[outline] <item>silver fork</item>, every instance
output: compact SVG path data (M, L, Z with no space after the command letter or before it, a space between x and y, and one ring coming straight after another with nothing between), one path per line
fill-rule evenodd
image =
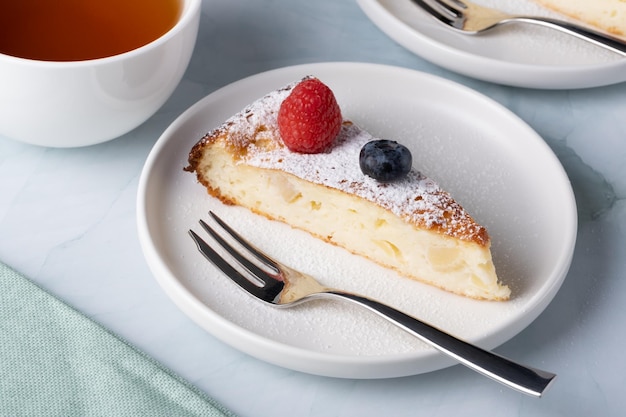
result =
M507 386L529 395L540 397L557 375L552 373L527 367L458 339L426 323L372 299L323 286L312 277L294 270L271 258L254 247L212 212L208 212L215 223L223 231L219 234L215 229L202 220L198 221L231 260L227 260L197 234L192 230L188 230L199 250L205 257L243 289L258 299L277 307L289 307L308 300L323 297L334 297L351 301L376 313L421 340L468 367ZM229 241L238 245L238 250ZM248 254L243 255L242 250Z
M538 16L513 15L494 9L478 5L466 0L411 0L439 21L463 33L470 34L477 34L494 28L501 25L516 22L535 24L559 30L620 54L626 55L626 41L580 26L561 20Z

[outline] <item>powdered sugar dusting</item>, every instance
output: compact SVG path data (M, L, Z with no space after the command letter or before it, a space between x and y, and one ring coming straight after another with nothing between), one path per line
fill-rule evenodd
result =
M311 154L294 153L284 146L278 130L277 116L282 102L297 83L292 83L284 88L273 92L254 102L230 118L220 127L205 137L204 141L219 137L227 137L232 144L242 150L238 162L261 168L281 170L305 180L356 195L389 210L406 221L427 228L437 230L460 239L473 240L485 245L488 239L485 229L476 223L448 193L442 190L434 180L423 175L417 169L412 169L406 178L392 183L382 183L362 173L359 166L359 153L364 144L376 138L350 121L345 121L333 145L325 153Z

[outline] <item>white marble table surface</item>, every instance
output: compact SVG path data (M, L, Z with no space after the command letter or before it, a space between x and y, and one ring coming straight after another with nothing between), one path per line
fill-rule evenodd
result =
M57 149L28 146L0 136L0 260L18 270L88 316L122 336L242 416L457 416L461 415L538 416L622 416L626 411L626 255L626 84L581 90L547 91L507 87L470 79L439 68L401 48L371 23L353 1L303 0L247 1L213 0L204 2L199 40L189 68L175 94L155 116L131 133L107 143L80 149ZM135 204L139 175L150 149L167 125L192 104L219 87L255 73L289 65L324 61L360 61L397 65L439 75L475 89L508 107L537 131L557 154L571 179L579 208L579 233L572 267L558 295L538 319L513 339L496 349L500 353L559 373L559 380L543 398L535 399L510 391L459 366L419 376L379 380L335 379L304 374L270 365L238 352L206 333L180 312L156 283L141 253L136 231Z

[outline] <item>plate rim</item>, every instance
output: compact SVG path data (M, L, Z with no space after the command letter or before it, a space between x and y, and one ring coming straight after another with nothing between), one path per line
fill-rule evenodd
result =
M411 52L441 67L462 75L484 81L516 87L539 89L579 89L605 86L626 82L626 58L621 61L576 67L557 67L546 65L534 65L504 61L463 51L438 41L408 25L384 7L379 0L357 0L358 5L367 17L387 36ZM488 74L484 71L485 66L493 70ZM449 64L451 59L458 61L456 65Z
M149 268L159 284L173 302L191 319L215 337L243 352L269 363L307 373L333 377L368 379L396 377L420 374L454 365L454 361L432 350L419 359L430 361L428 366L424 366L419 371L407 370L407 363L415 360L415 355L411 353L374 356L350 356L319 352L283 343L266 337L244 328L226 319L203 303L180 282L175 273L160 255L150 233L146 211L148 198L147 190L151 172L162 152L172 141L171 135L201 108L206 107L211 101L215 101L240 85L264 78L304 72L314 73L322 68L326 70L348 69L366 71L400 71L414 76L430 78L457 90L463 94L470 94L503 111L523 125L533 134L538 142L561 168L565 179L569 185L566 173L556 156L542 138L529 126L512 112L494 100L461 84L430 74L407 68L381 64L353 62L326 62L295 65L274 69L249 76L223 86L199 100L180 115L166 128L149 153L141 173L137 195L137 229L141 247ZM569 193L572 204L567 204L571 225L568 240L570 244L562 253L564 259L557 264L562 266L559 276L543 294L534 294L526 309L534 312L524 316L524 323L517 332L489 346L482 346L490 349L510 340L536 319L552 300L563 283L572 260L577 230L577 215L574 195L570 184ZM276 352L288 355L290 360L276 360ZM339 364L344 365L345 370L333 371L329 369ZM201 315L206 321L199 322L195 315ZM246 343L254 343L254 349L246 348ZM482 340L469 340L479 344ZM502 329L497 329L491 333L498 333Z

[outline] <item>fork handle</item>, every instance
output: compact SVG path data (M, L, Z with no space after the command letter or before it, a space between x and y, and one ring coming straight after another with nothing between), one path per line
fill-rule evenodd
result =
M536 397L540 397L557 375L525 366L456 338L434 327L384 304L368 298L340 291L330 290L326 294L334 295L356 303L369 309L411 334L466 366L482 374L519 391Z
M578 25L572 24L562 20L540 17L520 16L516 16L509 20L510 22L515 21L537 24L566 32L579 38L621 54L626 56L626 40L622 40Z

